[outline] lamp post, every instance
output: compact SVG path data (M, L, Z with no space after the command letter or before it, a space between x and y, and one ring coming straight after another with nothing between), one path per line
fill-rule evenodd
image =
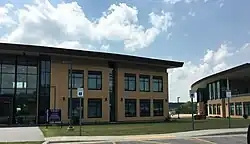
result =
M68 128L66 129L70 130L74 130L73 126L72 125L72 100L73 90L72 92L73 85L72 70L72 61L64 61L62 62L69 65L69 70L70 84L70 92L69 107L69 112L70 116L69 114L70 119Z
M189 91L191 100L192 108L192 130L194 130L195 129L194 124L194 111L193 113L194 109L193 100L195 96L195 93L191 90Z
M180 97L177 97L177 101L179 110L177 111L178 113L177 112L178 116L178 119L180 119L179 115L180 113L180 106L179 105Z

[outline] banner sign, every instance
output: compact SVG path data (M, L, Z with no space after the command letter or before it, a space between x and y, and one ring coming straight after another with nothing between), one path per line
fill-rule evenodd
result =
M52 122L61 121L61 110L59 109L48 109L46 114L47 116L47 122L54 121Z

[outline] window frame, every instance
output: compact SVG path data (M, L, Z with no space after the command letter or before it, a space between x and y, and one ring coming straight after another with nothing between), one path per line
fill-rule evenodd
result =
M126 73L124 75L124 91L136 91L136 83L137 85L136 80L136 74ZM135 87L131 89L130 90L130 85L129 85L131 81L134 82ZM134 80L129 79L131 78L134 78Z
M216 115L217 110L216 112L216 106L217 108L216 104L214 104L212 105L213 111L213 115Z
M213 109L212 104L209 104L209 114L213 114L213 111L212 113Z
M235 107L234 103L230 103L230 115L235 115Z
M151 100L149 99L141 99L139 100L140 112L140 117L150 117L151 115ZM149 112L145 114L146 113L143 114L141 109L142 105L149 105L148 110Z
M88 83L87 81L88 86L88 90L102 90L102 71L88 71ZM95 81L95 88L90 88L89 85L90 87L90 82L89 81L90 79L94 79ZM98 88L98 82L100 79L100 88ZM89 77L91 75L96 77L92 78L94 77ZM99 76L101 77L98 77Z
M102 111L102 99L100 98L92 98L88 99L87 116L88 115L87 117L90 118L102 118L102 114L103 116ZM99 114L101 115L91 116L89 114L89 108L90 102L94 102L94 103L96 107L94 108L96 108L95 111L97 115L98 113L97 104L99 104L100 110L99 108L100 112Z
M216 110L216 114L219 115L221 115L221 104L217 104Z
M153 76L153 88L153 92L163 92L163 76ZM154 89L155 87L155 83L157 86L157 90ZM161 83L161 88L160 86Z
M140 84L139 88L140 92L150 92L151 90L150 79L150 75L146 75L140 74L139 77L139 86ZM146 79L148 79L148 84L149 88L150 89L146 90L146 86L145 82L146 84ZM141 83L143 83L143 89L141 89Z
M82 70L72 70L72 78L73 76L72 82L72 89L83 88L84 88L84 71ZM74 87L76 79L81 79L82 84L81 85L83 86L79 87ZM70 70L68 70L68 89L70 89L71 88L70 83L71 85L71 79ZM80 76L76 76L73 74L81 74L81 78Z
M153 102L153 116L164 116L164 100L162 99L154 99ZM161 107L157 107L158 109L159 110L155 110L156 107L154 106L160 106L161 104Z
M242 116L242 103L235 103L235 112L236 110L235 115L240 116Z
M125 99L125 114L124 112L126 118L127 117L136 117L137 115L137 109L136 111L137 104L137 100L135 99ZM134 112L136 112L130 115L126 114L130 112L130 111L133 107L130 105L134 105Z

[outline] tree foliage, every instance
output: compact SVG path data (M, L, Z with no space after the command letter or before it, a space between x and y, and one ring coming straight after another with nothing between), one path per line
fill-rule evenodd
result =
M192 112L192 103L189 101L184 104L180 105L180 107L176 109L176 113L185 114L191 114ZM193 104L193 109L194 107L193 111L194 115L197 111L197 105L195 101Z

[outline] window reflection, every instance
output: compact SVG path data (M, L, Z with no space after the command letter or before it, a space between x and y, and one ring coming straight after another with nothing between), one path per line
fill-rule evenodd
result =
M27 66L18 65L17 68L17 73L22 73L23 74L27 73Z
M2 73L15 73L15 65L2 64Z
M12 74L2 73L2 81L1 86L2 90L4 88L15 88L13 86L13 82L15 82L15 74Z
M28 75L27 77L28 81L28 85L27 88L36 88L37 86L37 75Z

